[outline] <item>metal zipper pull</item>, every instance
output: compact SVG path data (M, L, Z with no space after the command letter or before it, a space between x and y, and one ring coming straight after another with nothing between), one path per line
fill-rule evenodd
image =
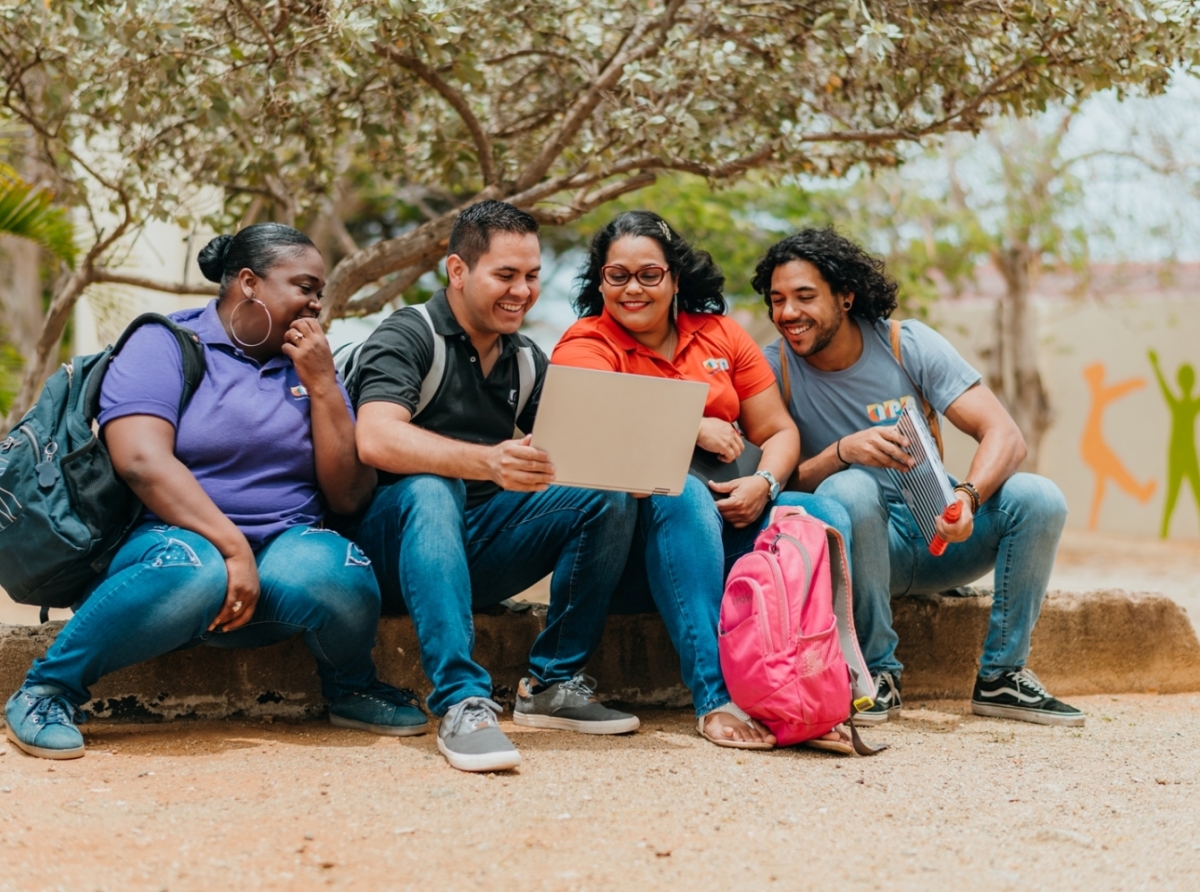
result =
M42 461L35 466L39 487L44 489L49 488L57 482L60 476L59 470L52 460L58 449L57 444L51 441L44 448Z

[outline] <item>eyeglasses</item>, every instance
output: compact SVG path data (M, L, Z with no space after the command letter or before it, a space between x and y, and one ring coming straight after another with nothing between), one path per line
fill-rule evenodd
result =
M621 287L627 285L631 278L636 278L641 285L651 287L659 285L669 270L663 267L655 266L645 267L635 272L631 272L623 267L614 265L607 265L601 268L601 276L606 283L614 287Z

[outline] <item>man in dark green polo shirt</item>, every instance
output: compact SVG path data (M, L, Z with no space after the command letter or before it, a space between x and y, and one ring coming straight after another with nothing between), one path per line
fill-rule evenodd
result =
M604 734L635 731L638 718L601 706L581 672L602 634L610 598L626 560L636 518L632 496L555 486L551 458L513 430L531 431L548 362L543 352L517 331L539 294L540 249L535 218L509 204L489 200L464 209L451 232L446 267L449 285L422 307L405 307L388 318L362 347L350 390L358 409L357 441L361 458L380 470L382 484L353 537L372 558L382 588L385 612L406 609L415 623L423 666L434 687L427 704L440 717L439 748L454 767L474 772L515 768L521 757L497 726L490 676L473 659L472 608L499 603L552 572L550 614L530 654L531 676L520 683L514 719L518 724Z

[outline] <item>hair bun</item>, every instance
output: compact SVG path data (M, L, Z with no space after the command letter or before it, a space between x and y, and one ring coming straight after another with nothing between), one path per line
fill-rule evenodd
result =
M197 257L197 261L203 275L210 281L218 283L222 280L225 268L225 262L233 240L232 236L226 234L215 237L202 248Z

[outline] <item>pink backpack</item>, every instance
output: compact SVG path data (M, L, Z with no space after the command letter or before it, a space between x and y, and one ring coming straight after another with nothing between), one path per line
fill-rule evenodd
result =
M860 651L853 624L848 564L841 534L797 508L775 508L770 523L757 537L754 550L737 560L727 580L720 612L719 653L724 676L734 702L773 733L782 747L818 738L849 719L854 711L869 708L876 691ZM876 751L862 744L851 725L855 749L865 755Z

